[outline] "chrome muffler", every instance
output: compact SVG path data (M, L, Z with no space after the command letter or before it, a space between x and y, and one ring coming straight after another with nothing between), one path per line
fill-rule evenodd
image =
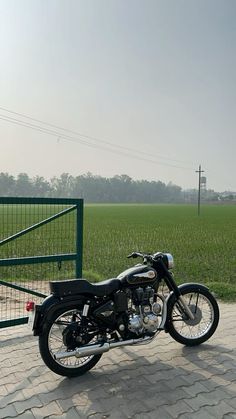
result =
M149 343L155 337L144 337L146 338L132 339L125 341L121 341L109 343L97 344L87 345L82 347L76 348L76 349L72 351L68 351L60 352L54 354L54 360L58 360L74 356L78 358L85 357L93 355L101 354L115 348L125 346L139 344Z

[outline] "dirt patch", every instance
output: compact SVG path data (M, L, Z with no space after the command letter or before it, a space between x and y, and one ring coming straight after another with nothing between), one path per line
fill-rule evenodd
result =
M25 309L26 302L29 300L33 300L37 304L42 302L43 298L35 296L29 293L14 289L4 285L0 285L0 320L9 320L21 317L27 316L27 313ZM40 281L32 281L27 283L27 288L26 289L40 292L47 295L49 294L49 283ZM23 288L26 285L21 283L14 283L14 285L18 285Z

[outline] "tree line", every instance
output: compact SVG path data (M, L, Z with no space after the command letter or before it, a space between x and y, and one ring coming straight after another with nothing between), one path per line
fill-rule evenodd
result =
M15 177L11 174L2 172L0 175L0 196L44 197L83 198L86 202L97 203L172 203L184 202L183 193L181 187L171 183L166 184L160 181L134 180L127 175L118 175L108 178L94 175L90 173L80 175L75 177L67 173L63 173L58 177L54 177L48 181L42 176L29 177L27 173L21 173Z

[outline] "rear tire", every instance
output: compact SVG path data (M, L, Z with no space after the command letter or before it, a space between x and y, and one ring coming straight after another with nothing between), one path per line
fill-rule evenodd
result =
M219 322L219 308L217 302L212 294L205 288L200 288L196 285L191 285L182 290L181 293L196 319L192 320L188 319L184 313L179 302L174 295L169 302L168 309L168 331L172 338L178 342L187 346L193 346L198 345L206 341L214 334Z
M42 333L39 337L39 348L41 356L47 367L55 373L63 376L72 377L79 376L85 373L96 365L96 364L101 358L102 354L94 355L82 358L70 357L58 360L54 359L54 353L63 351L66 352L67 348L63 341L63 332L72 320L72 316L76 316L79 323L81 317L80 315L81 311L76 306L69 309L60 309L54 313L50 319L50 321L45 323Z

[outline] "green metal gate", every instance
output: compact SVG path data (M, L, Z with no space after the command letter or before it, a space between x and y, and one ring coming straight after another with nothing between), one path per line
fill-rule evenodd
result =
M39 303L49 292L49 281L72 278L78 278L82 276L83 225L83 199L29 198L22 198L0 197L0 321L0 328L24 323L28 321L25 310L25 303L30 299L29 294L34 296L33 300Z

